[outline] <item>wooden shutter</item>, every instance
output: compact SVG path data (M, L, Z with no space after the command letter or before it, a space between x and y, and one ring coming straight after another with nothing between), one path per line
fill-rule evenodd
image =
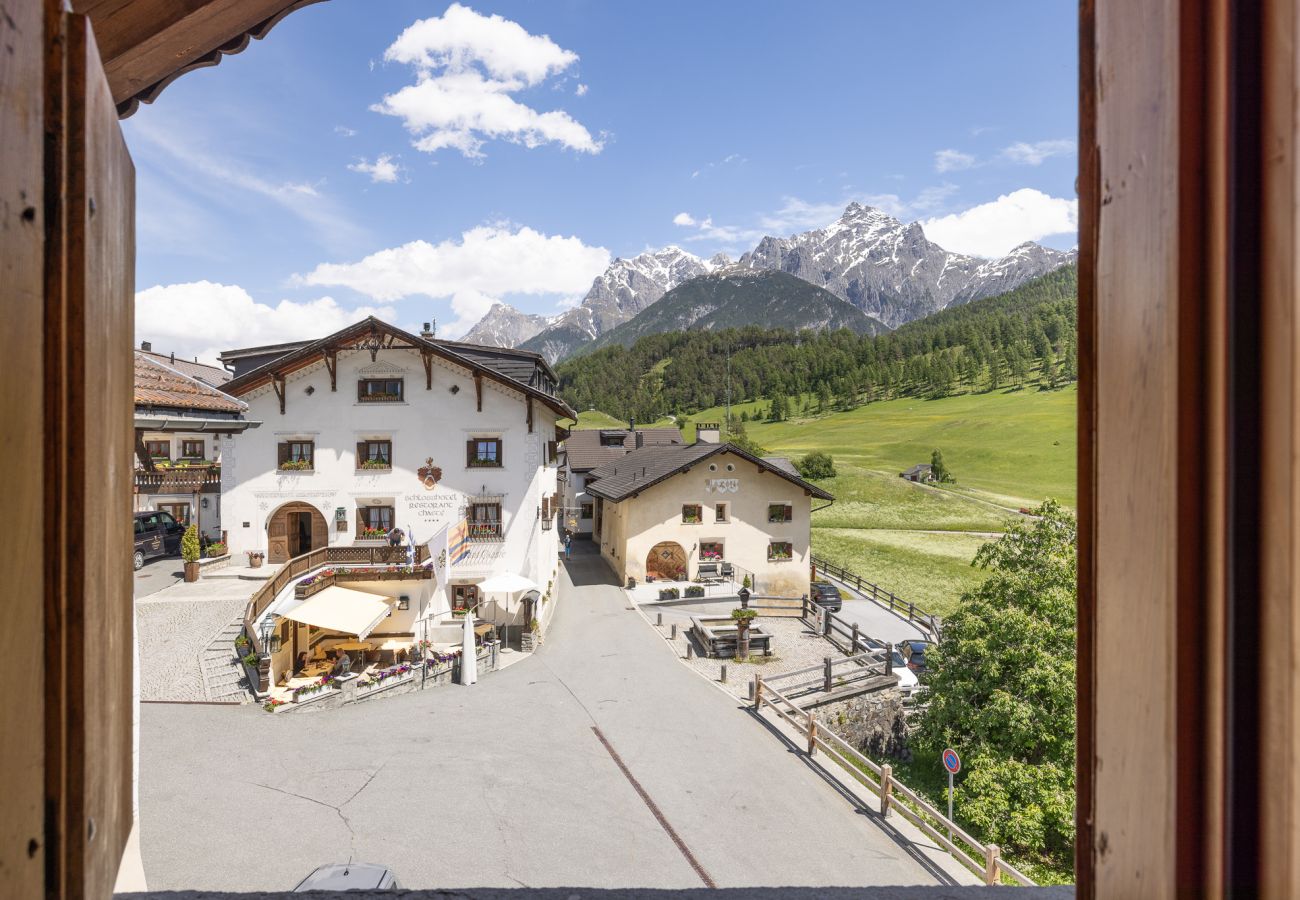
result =
M496 439L495 443L497 451L496 456L496 464L499 466L504 466L503 443L502 439Z
M364 392L365 381L359 379L357 382L357 397L359 403L363 400Z
M368 442L361 441L356 443L356 457L355 468L360 469L364 461L366 461L368 452Z
M277 467L288 461L289 457L289 444L286 442L280 442L277 446Z
M472 465L475 459L475 451L476 441L473 439L468 439L466 447L466 465Z
M548 462L553 463L556 461L557 455L557 442L553 440L547 442L547 450Z

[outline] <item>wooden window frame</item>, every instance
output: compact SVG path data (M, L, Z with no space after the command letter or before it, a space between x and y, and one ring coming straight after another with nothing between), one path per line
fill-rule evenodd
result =
M682 505L681 520L682 524L698 525L703 524L703 505L698 503L686 503ZM695 511L692 513L688 511Z
M290 440L277 442L277 470L282 471L315 471L315 444L314 440ZM302 459L301 451L295 451L294 447L307 447L306 459L307 465L301 468L293 467L285 468L285 464L296 462Z
M181 459L202 459L206 458L206 441L199 439L182 439ZM189 452L193 445L197 445L199 451L196 455Z
M582 519L594 519L594 503L580 503L579 518Z
M357 382L357 403L400 403L405 402L404 377L394 378L360 378ZM382 385L386 388L381 394L372 394L367 389L374 385ZM395 393L386 389L390 386L396 386Z
M468 504L466 519L471 540L498 540L503 539L504 533L503 504L499 501L472 501ZM480 516L481 512L495 513L493 515Z
M730 522L730 507L728 502L718 502L714 504L714 524L725 524Z
M721 539L716 540L704 541L699 542L699 558L701 562L721 561L725 560L725 541ZM706 546L716 546L718 549L718 554L716 558L706 558L704 554Z
M364 439L357 442L355 465L356 471L391 471L393 464L393 443L391 439ZM372 461L371 452L375 445L386 447L383 456L387 464L379 466L365 466L366 462Z
M503 439L499 437L472 437L467 440L467 451L466 464L467 468L503 468ZM492 446L493 456L480 456L480 451L487 446Z
M191 523L191 508L192 504L188 502L164 502L156 504L156 510L160 512L167 512L176 522L184 527L188 527ZM176 509L184 509L184 515L177 515Z
M356 541L386 541L389 533L396 527L395 505L378 504L374 505L357 507L356 528ZM368 536L367 532L376 526L371 524L371 511L384 511L388 513L387 517L389 524L380 534Z
M768 562L789 562L794 561L793 542L786 540L769 540L767 550L767 554L766 558ZM788 555L780 557L774 556L772 551L779 546L788 548Z
M167 440L147 440L145 443L146 451L151 461L171 461L171 441ZM162 446L166 448L164 453L156 455L154 451L154 447Z
M768 503L767 520L767 524L785 524L793 521L793 504L789 502L778 501ZM782 509L781 517L777 518L773 518L773 510L780 506Z

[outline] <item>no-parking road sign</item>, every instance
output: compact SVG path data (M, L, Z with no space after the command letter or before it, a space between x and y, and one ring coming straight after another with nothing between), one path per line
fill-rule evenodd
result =
M945 768L951 775L957 774L961 768L961 763L959 755L955 750L949 748L944 750L942 757L942 761Z

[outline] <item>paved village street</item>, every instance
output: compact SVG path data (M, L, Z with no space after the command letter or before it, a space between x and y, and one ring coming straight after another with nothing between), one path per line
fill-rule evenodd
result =
M141 832L145 868L151 889L287 890L318 864L352 859L385 863L410 887L512 886L699 887L707 876L719 886L949 883L951 878L823 777L758 719L678 662L629 605L600 558L586 551L571 560L548 641L532 659L485 678L472 688L452 686L327 711L269 715L257 707L149 704L142 709ZM662 825L628 777L634 779L663 816ZM665 825L676 832L686 852L676 846ZM622 772L604 741L627 767Z

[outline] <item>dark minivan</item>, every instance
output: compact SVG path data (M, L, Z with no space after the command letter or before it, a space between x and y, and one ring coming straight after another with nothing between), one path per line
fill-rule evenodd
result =
M915 672L922 672L927 669L925 655L927 647L931 646L931 642L917 639L908 639L898 644L898 649L906 663L907 667Z
M825 609L838 613L842 607L842 599L837 586L824 582L814 582L811 586L810 596L813 602Z
M170 513L163 511L146 511L134 513L134 540L133 567L136 571L143 567L147 559L163 556L178 554L184 526L177 522Z

